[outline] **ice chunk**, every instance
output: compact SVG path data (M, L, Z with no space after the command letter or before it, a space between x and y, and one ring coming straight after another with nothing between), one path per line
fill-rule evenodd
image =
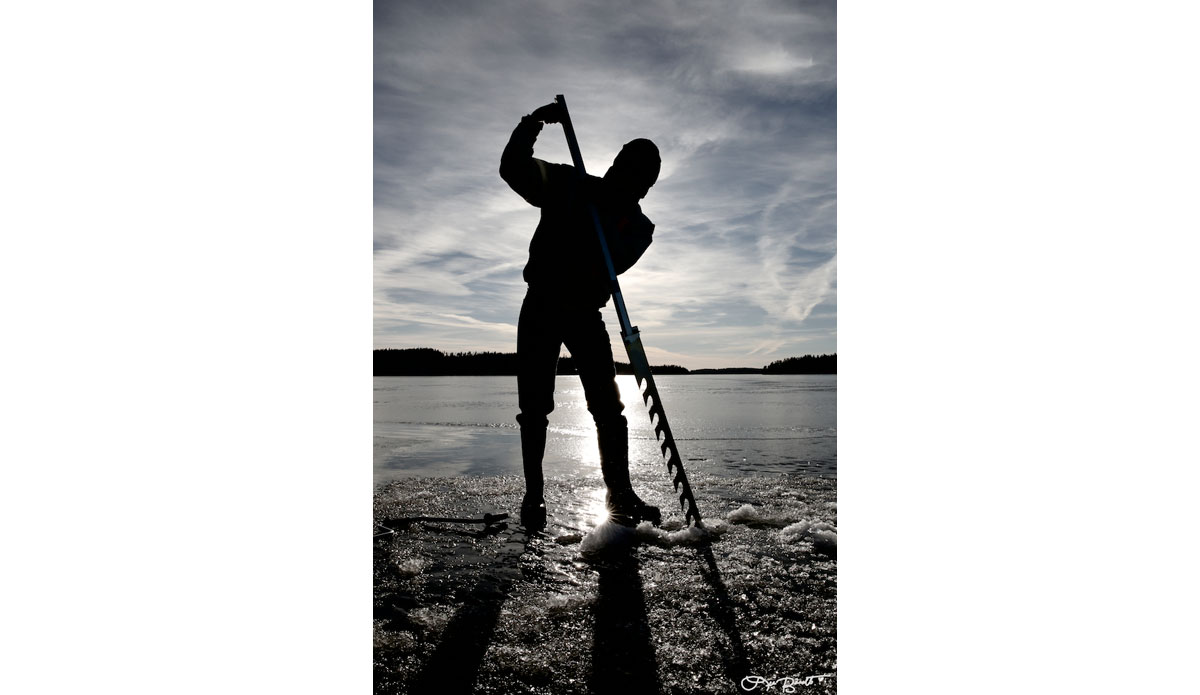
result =
M639 539L652 544L670 546L694 544L714 539L718 535L726 531L726 524L720 520L714 520L702 526L692 526L671 530L664 528L657 528L648 522L643 522L636 528Z
M553 614L559 612L572 612L583 606L587 605L591 602L591 598L582 594L576 593L560 593L550 596L545 602L544 609L546 613Z
M400 576L411 576L419 574L426 565L424 561L418 558L411 558L398 564L398 568Z
M608 551L628 548L639 542L663 546L672 546L694 544L709 540L726 531L726 524L720 520L705 522L706 526L691 526L678 528L678 524L673 526L679 530L671 530L655 527L650 521L643 521L634 528L621 525L607 519L583 537L580 548L581 554L592 555Z
M729 522L737 523L741 522L756 521L760 520L760 516L758 510L750 504L745 504L736 510L728 514L727 518Z
M786 542L794 542L802 539L807 533L811 522L802 520L787 526L781 530L780 535L781 539Z
M602 553L631 547L636 541L636 533L634 529L617 523L610 519L606 519L585 535L580 543L580 552L585 555L594 555Z
M814 543L814 550L832 556L836 556L837 546L837 537L836 532L824 531L810 533Z
M750 504L745 504L727 515L726 519L730 523L747 525L754 528L772 527L781 528L791 523L791 518L786 516L775 516L764 513L761 509Z
M825 522L802 520L787 526L780 531L780 538L786 542L795 542L807 538L812 539L814 546L814 550L830 555L836 555L837 543L837 530L833 525Z
M668 545L694 544L708 539L710 535L706 529L698 526L690 526L684 529L666 534L666 541Z

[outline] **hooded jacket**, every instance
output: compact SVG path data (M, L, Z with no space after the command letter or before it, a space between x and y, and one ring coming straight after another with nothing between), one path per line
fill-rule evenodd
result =
M549 163L533 157L533 145L543 125L540 121L525 116L514 130L501 158L500 175L509 186L530 204L541 209L541 216L529 246L529 259L522 274L530 288L551 293L565 304L599 308L604 306L611 295L611 287L598 238L588 208L589 201L596 206L616 273L622 274L639 259L651 243L654 225L642 212L637 202L621 203L614 201L603 178L587 175L582 182L573 166Z

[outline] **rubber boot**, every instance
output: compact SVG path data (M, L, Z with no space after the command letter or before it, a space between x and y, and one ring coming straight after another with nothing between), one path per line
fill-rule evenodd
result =
M542 465L546 441L546 427L529 426L521 425L522 460L526 491L521 507L521 523L529 530L544 530L547 514L544 499L544 485Z
M597 426L601 465L603 478L607 488L606 506L613 520L624 525L635 525L641 521L650 521L655 525L660 524L661 516L659 509L642 501L633 491L628 468L628 428L624 422Z

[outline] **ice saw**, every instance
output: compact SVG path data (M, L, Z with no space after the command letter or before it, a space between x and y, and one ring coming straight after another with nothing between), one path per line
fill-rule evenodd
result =
M701 525L701 516L695 501L664 411L641 340L638 328L631 325L620 288L605 234L594 204L588 202L590 213L602 250L609 278L614 305L620 322L622 339L645 403L649 409L649 415L657 437L661 442L661 451L666 463L669 474L674 473L673 486L679 497L681 507L685 512L685 523ZM554 101L560 106L562 123L573 163L581 180L587 175L564 97L558 94Z

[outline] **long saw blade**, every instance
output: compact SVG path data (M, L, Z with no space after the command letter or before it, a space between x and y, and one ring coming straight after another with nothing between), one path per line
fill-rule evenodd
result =
M657 390L637 328L633 327L630 335L623 335L623 340L640 389L644 403L648 406L650 418L669 472L675 474L672 480L675 492L679 494L681 509L685 511L685 523L694 523L700 525L701 517L693 495L662 404L661 398Z
M701 517L689 484L661 402L637 328L631 325L620 288L603 228L594 205L589 205L591 216L607 268L614 304L621 327L621 334L645 403L649 408L650 418L661 447L662 454L667 463L668 473L674 473L673 484L679 495L681 507L685 512L685 522L700 525ZM555 101L561 108L562 124L573 163L581 180L587 175L565 100L564 95L557 95Z

